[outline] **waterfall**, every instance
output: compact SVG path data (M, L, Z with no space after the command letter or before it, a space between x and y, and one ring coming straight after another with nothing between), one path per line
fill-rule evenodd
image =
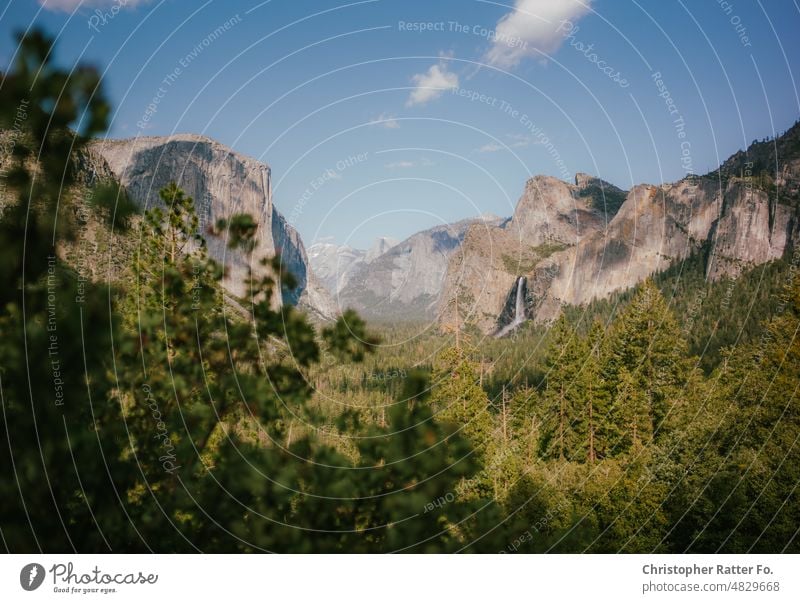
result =
M501 337L507 334L522 324L525 320L524 297L524 287L525 277L520 276L517 282L515 306L515 311L513 320L501 330L498 332L497 337Z
M519 324L524 320L524 304L523 287L524 277L520 277L517 283L517 287L516 298L514 323Z

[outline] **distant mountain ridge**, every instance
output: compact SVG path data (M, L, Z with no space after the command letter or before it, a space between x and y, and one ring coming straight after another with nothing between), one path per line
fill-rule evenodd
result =
M369 251L358 251L346 246L341 247L328 243L312 246L311 260L314 270L320 274L334 296L339 309L354 308L371 320L415 320L435 318L450 256L458 249L468 228L475 224L496 224L502 220L494 216L481 216L450 224L437 226L415 234L401 242L386 238L378 239Z
M359 268L375 259L396 245L398 241L389 237L379 237L368 250L356 249L348 245L339 245L326 241L315 243L308 248L309 259L312 269L321 282L332 295L337 295L345 287L353 273Z
M546 175L530 178L511 218L483 216L425 230L399 242L383 237L368 251L321 241L307 251L300 236L273 204L270 166L197 134L93 141L77 162L87 177L116 178L133 198L144 209L160 203L158 190L174 180L194 199L201 223L210 224L237 213L249 213L258 219L259 232L253 254L232 253L221 238L205 233L210 255L227 266L225 286L235 297L244 295L242 282L249 266L258 271L257 259L278 253L299 282L295 291L284 291L278 302L297 305L326 320L350 306L372 320L436 320L446 329L471 323L486 334L503 330L512 315L521 276L524 283L524 318L543 322L556 317L564 304L579 305L631 287L652 274L705 249L707 278L735 277L745 269L787 255L800 245L800 126L796 125L775 140L758 142L728 158L715 172L662 185L639 184L628 192L592 176L578 173L571 184Z

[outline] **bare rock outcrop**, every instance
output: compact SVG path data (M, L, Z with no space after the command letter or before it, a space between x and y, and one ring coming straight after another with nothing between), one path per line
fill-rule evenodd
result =
M339 245L330 241L322 241L315 243L309 247L309 257L312 269L320 281L334 297L338 297L347 285L353 275L359 272L365 266L385 253L398 244L398 241L389 237L378 237L370 248L366 250L354 248L348 245Z
M743 269L782 257L795 229L793 217L795 213L791 207L771 201L767 192L754 188L751 181L737 178L729 181L724 196L726 204L713 232L713 250L707 269L708 276L714 280L726 276L737 277Z
M334 305L311 273L304 247L299 235L276 209L272 201L271 172L268 165L235 152L220 143L200 135L175 135L167 137L143 137L125 140L98 140L90 145L88 163L100 165L100 157L114 176L126 189L130 197L144 209L160 205L159 190L173 180L193 199L200 222L200 229L207 242L210 255L227 267L223 284L230 293L241 298L245 293L244 279L250 266L257 275L261 269L259 259L280 254L285 265L295 276L299 286L291 291L285 290L278 302L305 305L319 316L333 317ZM218 236L206 232L206 226L240 213L248 213L256 219L258 226L255 249L247 253L228 249L225 234Z
M564 304L581 305L631 287L695 253L707 252L707 278L737 277L747 268L782 257L800 243L800 125L796 125L777 140L756 143L746 152L739 152L723 164L718 171L702 177L690 176L674 184L634 186L627 194L586 174L578 174L574 185L543 176L530 180L512 218L495 229L469 231L459 252L453 255L444 283L442 322L445 328L459 322L472 322L487 334L501 328L517 277L526 276L525 315L542 322L556 318Z
M435 317L451 257L460 247L470 226L491 225L499 223L499 218L492 216L482 216L477 218L435 227L418 233L399 243L392 245L390 241L380 245L386 248L382 253L368 253L363 262L356 265L348 276L345 286L339 291L337 300L340 310L351 306L372 320L411 320L430 319Z
M440 303L441 322L445 329L451 329L460 324L471 323L487 333L499 328L498 319L519 276L528 276L536 267L553 256L574 248L587 237L605 230L611 211L616 211L625 193L612 185L580 173L573 185L549 176L538 176L529 180L511 218L494 225L473 225L467 232L462 245L450 260Z

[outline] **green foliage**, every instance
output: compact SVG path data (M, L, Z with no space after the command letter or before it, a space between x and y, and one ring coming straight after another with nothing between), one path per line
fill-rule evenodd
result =
M614 217L624 202L627 196L626 192L599 183L587 186L580 193L579 198L586 200L593 209L604 214L609 221Z
M662 433L669 414L688 378L688 362L686 345L680 334L676 320L667 306L661 293L649 279L641 287L632 301L617 321L610 345L611 351L607 373L612 397L621 393L631 401L631 405L639 409L631 413L634 443L638 437L646 442Z
M468 350L461 347L454 347L445 350L437 356L432 375L433 390L430 403L440 420L461 426L464 435L479 451L485 451L490 445L492 437L492 423L489 408L489 399L478 383L478 369Z
M684 549L693 551L754 552L800 552L797 529L800 522L797 486L800 481L800 451L797 446L800 421L800 281L796 275L784 282L784 311L768 322L762 336L757 342L730 351L714 376L717 386L713 393L712 407L722 410L708 429L714 436L714 445L687 484L682 484L681 503L699 490L699 497L692 500L687 515L676 520L676 543Z
M74 237L73 224L64 218L74 199L61 193L74 183L69 150L80 147L84 138L103 130L109 110L99 90L99 75L88 67L65 72L54 65L50 41L37 31L21 39L14 71L4 74L0 94L0 126L14 129L12 158L6 182L16 195L4 209L0 223L0 246L4 260L0 269L0 339L0 393L2 400L1 430L8 442L0 448L0 528L5 546L13 552L52 551L110 551L110 541L133 541L116 486L129 480L134 467L120 463L120 449L107 443L125 441L125 431L116 407L107 403L111 390L110 334L119 323L108 311L109 289L98 285L83 292L59 256L54 243ZM33 178L29 163L32 155L39 156L42 177Z
M699 356L699 365L707 375L720 364L724 348L748 343L760 337L763 323L774 314L780 303L780 296L790 265L786 260L779 260L748 269L737 279L724 278L717 281L709 281L706 276L707 250L703 250L676 264L651 278L661 292L678 323L680 336L687 341L690 356ZM565 308L565 314L580 332L586 332L595 318L607 325L630 302L639 290L640 286L628 290L615 293L606 299L594 301L586 306Z
M237 214L228 219L219 219L216 224L216 232L226 232L228 239L228 246L234 249L240 248L247 252L252 251L255 245L255 237L257 229L257 224L250 214Z
M549 351L545 360L545 375L546 383L543 394L541 451L543 458L551 459L570 460L585 456L585 440L582 436L584 390L576 380L581 370L581 365L587 354L585 343L575 332L562 315L552 328Z
M68 222L54 230L58 208L70 203L72 152L79 152L83 140L68 132L71 125L87 136L101 130L108 112L93 72L80 68L68 74L51 66L50 43L37 33L22 42L16 71L6 75L2 88L2 123L20 127L9 181L19 197L5 208L0 223L0 246L3 250L0 366L1 420L9 444L0 448L0 534L11 552L122 551L128 552L333 551L449 551L467 546L472 531L480 528L474 502L458 501L426 512L430 503L480 469L480 459L453 426L433 419L429 406L418 399L427 388L425 374L415 373L408 399L394 404L384 425L363 424L357 413L341 412L333 423L351 442L326 441L311 429L293 431L297 423L323 424L311 401L310 371L321 359L320 340L301 312L274 304L277 286L290 280L277 258L267 259L247 279L250 304L245 318L230 309L221 286L223 269L207 256L192 199L172 183L159 192L164 206L147 212L133 235L139 240L132 279L115 292L93 281L77 283L55 244L72 236ZM378 343L355 314L349 312L324 332L326 356L348 362L362 360ZM256 224L250 216L235 216L218 227L228 229L230 245L252 250ZM125 213L112 211L123 191L104 191L93 201L107 223L115 224ZM41 149L40 176L32 180L30 150ZM26 109L26 122L19 123L18 106Z
M569 245L557 242L549 242L536 246L531 246L524 250L518 255L503 254L502 259L503 265L506 271L511 274L528 274L542 261L552 255L569 247ZM465 300L464 307L470 307L469 300Z
M335 356L341 360L349 360L355 362L362 362L367 354L378 344L380 340L376 337L367 333L366 324L353 310L346 310L333 326L324 328L322 334Z
M136 218L122 188L102 183L89 201L108 229L126 229L138 243L130 276L113 288L78 277L62 250L77 237L72 219L82 191L70 168L88 136L101 132L109 113L95 72L83 68L67 73L54 66L49 41L37 32L22 40L16 66L0 87L0 125L13 129L13 149L7 183L14 195L0 217L0 308L0 427L9 444L0 448L0 537L11 552L457 552L799 552L800 496L800 282L789 265L780 261L749 271L736 281L706 282L703 256L695 256L631 290L582 308L567 308L553 326L526 325L508 339L485 341L475 332L444 336L409 325L386 327L378 338L353 311L318 332L297 309L276 303L292 279L278 258L266 258L245 278L247 307L231 301L222 288L223 267L208 257L192 199L173 183L159 192L164 205ZM252 252L258 226L252 216L236 215L215 225L233 249Z
M130 227L132 218L139 213L138 207L128 196L124 188L117 183L101 182L93 189L89 199L90 204L101 217L106 224L113 229L120 231L125 231Z

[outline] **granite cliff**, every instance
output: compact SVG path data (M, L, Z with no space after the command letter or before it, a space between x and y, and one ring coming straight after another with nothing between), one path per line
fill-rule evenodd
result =
M388 237L379 237L368 250L357 249L347 245L338 245L329 241L320 241L310 246L308 250L312 269L320 281L330 293L336 296L343 290L354 273L396 245L398 241Z
M279 254L298 282L296 289L283 291L276 302L298 305L320 318L332 318L345 307L353 307L372 320L438 319L444 329L471 323L485 333L498 333L519 317L546 322L556 317L564 304L580 305L627 288L693 254L703 254L709 280L738 276L743 270L794 253L800 244L800 124L776 139L754 143L745 151L737 152L712 173L661 185L639 184L625 191L594 177L579 173L572 184L544 175L529 180L511 218L481 217L425 230L401 242L380 238L369 251L323 243L313 246L310 259L299 235L273 204L270 167L203 136L191 135L95 141L75 160L85 186L112 178L124 186L132 200L145 209L161 203L157 191L173 180L193 197L202 227L240 212L254 215L259 227L254 251L247 254L227 249L224 233L218 237L202 229L211 255L226 266L225 288L236 298L246 295L242 282L249 266L258 272L258 259Z
M399 243L381 238L369 251L361 252L361 259L352 263L346 271L335 292L339 309L354 308L367 318L374 320L415 320L435 318L447 270L452 254L459 249L469 228L497 224L500 219L493 216L482 216L477 218L439 226L417 233Z
M451 257L440 308L443 328L451 328L458 323L473 323L485 333L499 332L512 318L510 309L519 278L524 278L524 317L538 321L550 321L558 315L563 304L580 305L633 286L649 276L695 253L705 253L707 278L736 277L745 269L790 254L800 241L800 126L796 125L777 140L757 143L731 157L719 170L704 176L689 176L674 184L635 186L626 193L590 177L578 174L573 185L546 176L531 179L510 220L493 228L469 229L460 250Z
M125 187L130 197L145 210L160 204L159 190L171 181L175 181L194 200L201 227L210 255L227 267L223 285L234 296L241 297L246 294L243 282L249 266L257 273L261 268L258 263L261 258L279 254L288 270L294 275L298 283L295 289L283 291L278 302L298 305L323 318L332 318L336 311L334 303L311 271L303 243L298 233L273 205L270 168L265 164L235 152L225 146L206 137L197 135L175 135L167 137L146 137L124 140L97 140L90 145L80 167L102 177L108 172ZM255 248L250 253L228 250L224 233L218 236L208 233L205 227L238 213L249 213L258 223Z
M453 327L457 324L471 323L487 333L506 325L498 319L515 297L512 291L521 276L526 276L536 267L555 255L574 248L587 238L603 231L625 197L625 192L599 179L579 173L573 185L548 176L538 176L529 180L511 218L496 224L473 225L467 231L462 245L450 258L439 308L442 325ZM526 315L530 304L526 300Z

